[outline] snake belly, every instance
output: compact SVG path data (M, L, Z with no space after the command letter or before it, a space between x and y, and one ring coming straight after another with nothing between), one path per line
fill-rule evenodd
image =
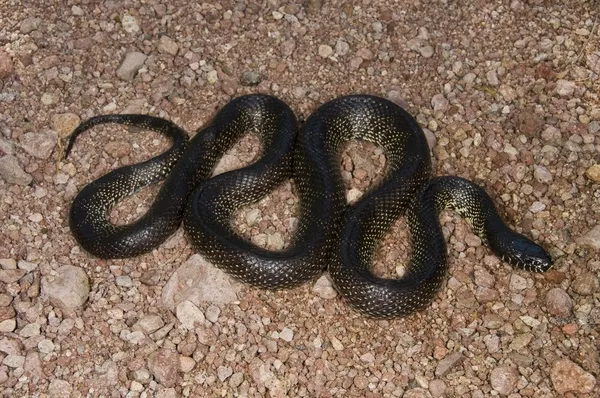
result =
M527 238L509 229L502 221L490 197L476 184L458 177L439 177L431 179L431 160L425 136L415 119L401 107L385 99L368 95L353 95L336 98L317 109L302 126L294 144L297 126L295 117L287 105L271 96L252 95L235 98L191 141L184 152L176 151L180 157L169 174L166 162L161 167L161 176L148 179L154 181L169 175L147 215L151 220L165 208L176 207L168 212L169 222L158 222L149 227L139 222L122 227L112 226L106 218L107 208L117 200L111 189L123 195L138 189L138 185L120 180L139 180L137 167L113 171L124 188L120 190L96 181L87 186L75 200L71 212L71 228L79 243L87 250L100 257L129 257L147 251L170 235L183 220L188 237L195 249L236 278L257 287L275 289L292 287L308 281L328 268L335 286L346 302L361 313L378 318L388 318L408 315L426 306L439 290L447 272L446 247L438 215L445 208L453 209L470 222L474 231L499 257L517 267L531 271L544 271L551 267L551 259L542 248ZM257 201L289 177L294 179L300 209L298 227L290 244L285 250L275 252L256 247L238 235L231 225L232 216L241 206ZM346 204L340 168L340 155L344 143L357 139L367 140L383 148L387 161L384 179L351 207ZM413 250L406 274L398 279L379 278L371 272L372 258L383 236L403 213L407 216ZM244 168L208 178L217 159L246 131L254 131L260 136L264 150L260 160ZM84 210L100 205L100 197L109 197L111 202L93 209L94 217L87 216Z

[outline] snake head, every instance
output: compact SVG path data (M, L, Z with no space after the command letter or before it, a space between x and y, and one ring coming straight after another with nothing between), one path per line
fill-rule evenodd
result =
M505 244L503 250L503 259L516 267L532 272L544 272L548 270L552 267L552 261L550 256L543 248L524 236L515 233Z

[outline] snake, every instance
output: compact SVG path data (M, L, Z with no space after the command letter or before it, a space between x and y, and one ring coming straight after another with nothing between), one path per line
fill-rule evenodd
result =
M77 242L89 253L100 258L127 258L150 252L173 234L182 223L188 239L196 251L235 278L255 287L274 290L295 287L314 279L327 270L336 289L344 301L360 313L375 318L392 318L408 316L430 305L441 288L448 270L446 242L439 219L440 212L449 208L468 221L473 231L497 256L517 269L543 273L552 267L551 257L540 245L509 227L502 219L491 197L477 184L458 176L431 177L432 160L424 132L412 115L394 102L374 95L354 94L335 98L317 108L301 125L288 105L276 97L264 94L249 94L232 99L190 139L185 131L170 121L153 116L129 114L97 115L81 123L68 138L65 159L80 134L99 124L116 123L155 131L172 140L170 148L163 153L142 163L117 168L85 186L73 200L69 215L69 226ZM236 211L245 205L256 202L291 178L294 184L299 206L297 227L289 244L283 250L273 251L256 246L238 233L232 223ZM381 147L387 160L384 177L352 205L347 204L340 166L342 149L351 140L369 141ZM411 242L411 253L404 275L398 278L382 278L373 272L373 256L393 224L402 216L406 217ZM108 218L110 208L127 196L159 181L163 183L148 211L136 222L115 226ZM246 133L255 133L259 138L263 149L259 159L246 167L212 176L216 163Z

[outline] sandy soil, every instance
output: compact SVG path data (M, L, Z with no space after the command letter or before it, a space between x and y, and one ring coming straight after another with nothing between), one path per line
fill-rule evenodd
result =
M600 4L593 1L516 0L289 1L285 0L197 2L150 0L53 2L1 0L0 9L0 396L8 396L383 397L589 397L598 396L600 308L600 41L597 24ZM134 259L101 261L79 249L68 228L69 202L84 185L118 166L141 161L166 149L169 143L157 134L111 126L99 127L80 138L69 160L60 160L62 141L80 121L97 114L139 112L168 118L192 133L234 96L257 92L271 93L287 101L302 119L330 98L349 93L369 93L386 97L406 107L425 129L432 148L435 175L454 174L477 181L491 194L508 223L548 248L556 262L552 272L536 275L516 270L496 259L458 216L447 211L441 218L448 241L450 272L443 290L428 309L405 319L378 322L355 313L336 295L327 277L293 290L277 292L260 291L232 281L194 254L181 231L151 253ZM291 181L257 204L241 210L234 221L239 231L258 245L278 250L290 241L296 221L297 205ZM361 195L386 169L381 149L366 143L352 143L340 161L351 200ZM410 254L405 222L401 219L385 239L374 263L377 273L396 276ZM118 205L110 214L114 222L130 222L145 212L158 188L152 187ZM227 154L219 167L223 171L250 163L261 150L256 138L248 135Z

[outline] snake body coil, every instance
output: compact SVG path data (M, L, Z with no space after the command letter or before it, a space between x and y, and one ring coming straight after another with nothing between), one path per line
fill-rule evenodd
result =
M157 246L176 230L183 219L185 229L194 247L211 261L237 278L255 286L272 289L292 287L309 280L328 268L336 287L347 302L361 312L376 317L391 317L407 315L427 305L439 289L447 270L446 247L437 214L445 208L451 208L470 221L474 230L495 253L516 267L541 272L551 267L551 260L543 249L525 237L512 231L502 222L489 196L475 184L459 177L441 177L430 179L431 160L424 134L413 117L400 107L379 97L359 95L341 97L324 104L309 117L296 138L297 126L295 116L286 104L273 97L262 95L248 95L231 100L188 144L186 133L173 124L162 119L138 115L111 115L95 117L81 124L71 136L67 153L80 133L97 124L115 122L156 130L171 138L174 144L167 152L142 164L120 168L89 184L74 200L70 215L70 226L78 242L90 253L103 258L131 257L146 252ZM239 236L230 225L235 209L258 200L290 177L294 179L300 204L299 224L291 244L283 251L274 252L256 247ZM347 207L339 165L342 144L356 138L379 144L385 151L388 170L382 182L372 189L355 205ZM400 280L379 278L371 273L372 256L390 225L406 212L414 251L406 273ZM107 209L123 197L167 177L150 210L141 219L131 225L115 226L107 220ZM261 159L250 166L209 178L216 162L245 132L254 131L260 136L264 150Z

